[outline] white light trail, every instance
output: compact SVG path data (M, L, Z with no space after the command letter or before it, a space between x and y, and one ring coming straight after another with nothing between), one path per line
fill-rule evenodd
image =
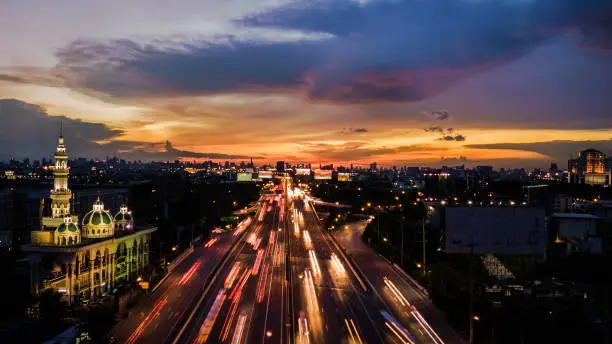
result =
M340 260L337 256L336 254L332 254L331 257L332 263L338 273L343 274L347 273L343 265Z
M240 344L242 339L246 322L247 316L246 312L242 312L239 317L234 334L231 344Z
M309 249L308 252L310 259L311 267L313 271L313 275L316 277L320 277L321 276L321 272L318 260L314 251L315 250Z
M354 319L345 319L345 323L348 331L351 337L353 343L358 344L363 344L363 341L359 334L359 333L353 320Z
M308 230L304 230L303 233L304 243L306 247L310 249L312 247L312 243L310 235Z
M399 301L402 306L410 306L410 304L408 301L399 290L392 281L390 281L385 275L384 280L384 282L398 301Z
M433 341L437 344L444 344L444 342L433 329L422 316L414 307L411 313L417 321L424 329Z

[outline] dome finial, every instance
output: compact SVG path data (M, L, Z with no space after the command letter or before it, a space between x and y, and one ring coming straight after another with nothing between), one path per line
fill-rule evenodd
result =
M60 138L63 138L63 120L61 120L60 123Z

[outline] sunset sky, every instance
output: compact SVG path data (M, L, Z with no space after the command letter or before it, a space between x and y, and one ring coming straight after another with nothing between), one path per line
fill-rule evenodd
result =
M100 157L115 155L129 159L156 160L193 159L274 161L366 164L374 161L386 165L493 165L497 167L546 167L553 161L564 167L569 157L590 146L612 155L612 3L608 0L322 0L291 1L283 0L109 0L103 1L44 0L0 2L0 159L50 156L63 119L66 140L71 156Z

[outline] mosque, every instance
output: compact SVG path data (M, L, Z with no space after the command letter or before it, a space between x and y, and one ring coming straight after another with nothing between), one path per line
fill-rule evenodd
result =
M148 264L151 234L158 229L154 227L139 228L135 224L133 215L126 205L122 205L114 217L99 198L93 204L91 209L81 219L71 212L72 193L68 185L69 168L67 163L68 157L61 129L55 154L54 183L50 194L51 204L51 215L41 217L40 229L31 231L31 242L21 248L27 255L30 266L30 283L31 291L36 294L45 289L51 289L62 294L64 299L70 304L91 300L111 291L117 286L135 280L142 275L144 266ZM41 200L41 212L44 207L44 200Z

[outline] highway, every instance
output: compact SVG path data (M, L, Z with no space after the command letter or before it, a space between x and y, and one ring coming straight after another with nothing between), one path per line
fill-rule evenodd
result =
M459 337L448 335L444 327L444 340L430 326L420 311L426 308L418 302L409 285L402 282L398 273L392 270L382 270L375 274L371 272L372 266L365 265L365 272L350 263L340 248L322 228L314 209L303 194L286 190L294 190L288 177L269 194L262 196L261 202L251 224L233 245L222 246L227 254L204 289L201 284L189 291L189 307L185 308L180 322L168 325L174 327L174 337L157 337L150 342L171 343L288 343L295 344L318 343L399 343L404 344L427 343L462 343ZM223 241L214 242L220 248ZM159 321L171 321L166 316ZM362 263L363 254L357 262Z
M197 311L176 342L185 343L216 343L220 342L243 343L285 343L285 298L286 294L284 249L285 235L284 225L285 209L283 196L279 194L265 196L263 205L256 214L254 223L249 229L219 274L219 278L211 285L210 291L204 298Z
M414 332L421 334L421 337L431 337L432 333L428 330L427 325L423 326L422 323L426 323L434 329L437 336L443 343L464 343L463 339L456 332L447 322L443 313L436 308L428 297L422 292L396 267L377 253L360 239L367 224L367 220L349 224L346 228L335 233L335 238L342 247L347 249L348 253L372 286L384 301L393 315ZM412 305L408 308L401 303Z
M130 309L129 317L118 322L112 331L112 335L118 343L162 343L172 340L178 325L185 320L183 316L186 310L190 309L201 294L210 275L215 267L222 259L232 244L238 238L233 231L219 235L213 234L209 240L195 248L193 252L174 268L155 290L148 294Z

